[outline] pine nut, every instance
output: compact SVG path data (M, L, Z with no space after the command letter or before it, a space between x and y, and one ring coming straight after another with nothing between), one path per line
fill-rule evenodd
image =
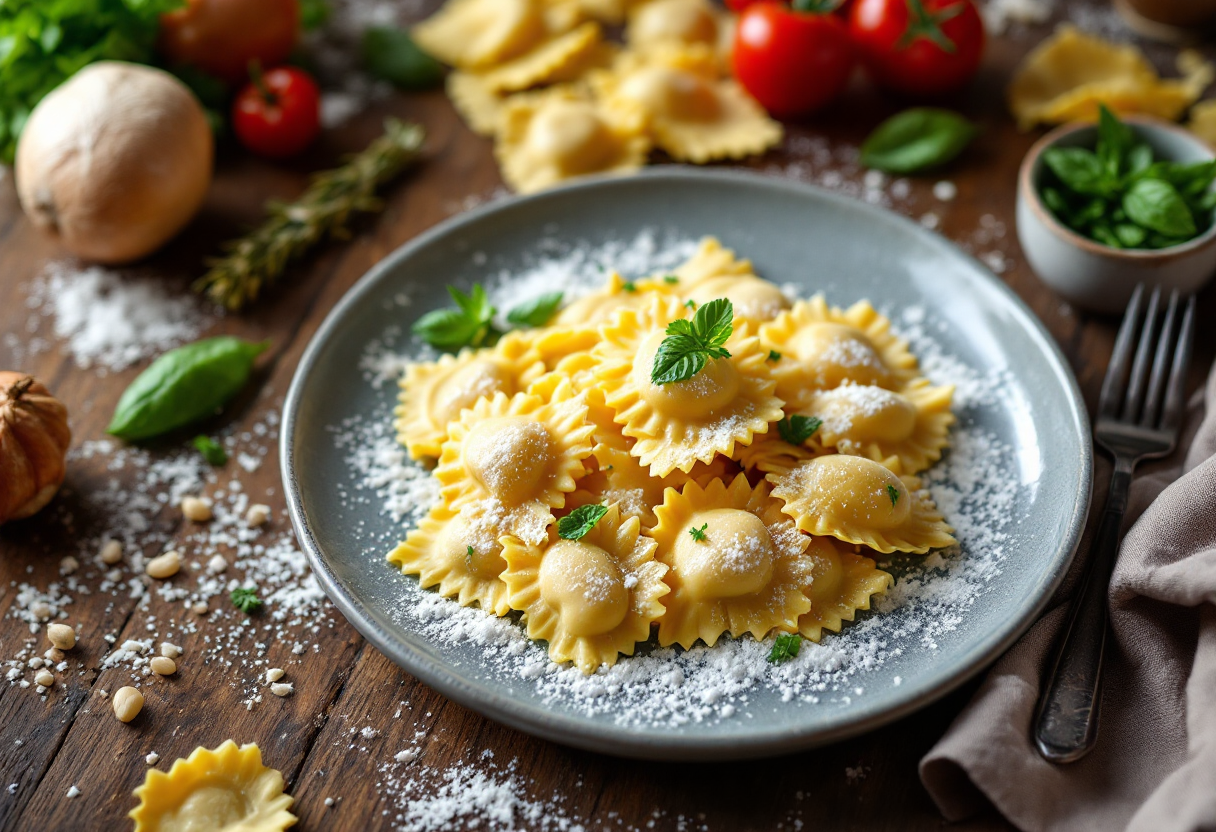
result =
M192 496L183 497L181 504L181 509L185 517L193 522L199 523L206 522L212 519L212 510L209 502L203 499Z
M160 655L170 659L174 659L182 655L182 649L178 646L164 641L160 646Z
M59 567L61 573L67 575L75 573L79 567L79 561L74 557L69 555L61 559Z
M290 683L281 683L275 683L270 686L271 693L280 697L286 697L292 694L294 690L294 686Z
M246 522L249 527L254 528L264 525L269 519L271 511L269 506L262 504L253 504L249 508L246 514Z
M177 573L181 566L181 556L176 550L172 550L150 560L146 565L145 571L151 578L164 579L171 577Z
M56 663L63 661L65 657L64 653L60 648L53 647L44 652L44 657L51 662Z
M125 686L115 692L112 698L112 704L115 715L121 722L130 723L140 712L144 703L144 696L137 688Z
M159 656L152 658L149 664L152 671L158 675L165 676L173 675L177 670L176 663L170 658L163 656Z
M47 630L47 635L48 639L53 646L61 650L69 650L73 649L76 643L76 634L74 630L71 626L60 623L53 623L48 625Z
M35 677L35 682L39 685L45 687L50 687L54 684L55 678L53 674L47 670L43 669L38 672Z
M216 554L208 561L207 569L210 574L218 574L224 572L228 566L228 562L222 555Z
M285 673L281 668L271 668L266 671L266 679L267 683L272 683L280 681L284 677Z
M105 565L115 565L122 561L123 555L121 543L113 539L105 541L100 550L100 558Z

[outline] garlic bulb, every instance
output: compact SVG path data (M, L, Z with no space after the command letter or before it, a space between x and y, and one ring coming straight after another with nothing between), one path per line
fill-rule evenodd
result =
M56 237L72 253L84 259L105 263L129 262L150 254L181 230L200 208L210 182L214 150L212 133L202 107L192 93L172 75L155 68L107 60L87 66L47 96L35 108L24 129L16 152L15 177L22 208L36 226Z
M12 371L0 371L0 524L10 520L28 517L43 508L55 494L64 479L66 468L65 457L71 438L66 409L43 385L30 376Z

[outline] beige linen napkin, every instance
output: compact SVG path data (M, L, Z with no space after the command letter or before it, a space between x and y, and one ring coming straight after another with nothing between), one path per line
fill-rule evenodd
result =
M1021 830L1077 830L1147 832L1216 831L1216 455L1216 368L1193 403L1176 457L1149 469L1133 482L1127 520L1134 522L1124 539L1110 590L1112 633L1107 649L1099 739L1093 751L1079 762L1059 767L1040 758L1029 736L1040 683L1066 615L1066 600L1080 573L1074 567L1050 611L993 667L979 691L920 765L921 779L946 818L957 821L992 806ZM1093 522L1101 511L1102 484L1091 512ZM1096 476L1108 476L1110 466L1102 466Z

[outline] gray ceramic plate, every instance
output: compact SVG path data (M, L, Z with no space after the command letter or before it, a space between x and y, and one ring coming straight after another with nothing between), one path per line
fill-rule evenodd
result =
M362 635L403 668L445 695L493 719L555 741L622 755L680 759L741 758L793 751L868 731L923 706L971 677L1011 645L1039 614L1067 568L1085 522L1091 481L1089 427L1074 379L1046 331L1019 300L976 261L932 233L894 214L806 186L740 173L658 169L637 177L584 182L539 195L500 202L455 217L401 247L365 276L333 310L303 357L286 402L282 438L282 473L297 535L325 592ZM737 667L715 666L711 651L681 673L684 685L649 681L646 695L632 698L628 683L592 695L534 659L539 646L517 643L536 672L516 673L498 645L492 661L476 638L451 638L412 613L425 591L384 564L384 552L403 530L351 473L351 442L334 442L338 426L389 420L395 385L371 386L358 368L371 339L403 332L422 312L448 303L444 284L467 285L534 262L539 252L632 239L648 229L665 239L695 239L710 233L753 260L758 274L843 305L867 297L892 316L939 381L959 381L955 444L930 478L934 492L959 530L962 550L921 563L897 560L892 566L900 581L881 614L866 613L789 664L769 670L753 643ZM669 687L660 709L655 689ZM717 687L706 674L732 680Z

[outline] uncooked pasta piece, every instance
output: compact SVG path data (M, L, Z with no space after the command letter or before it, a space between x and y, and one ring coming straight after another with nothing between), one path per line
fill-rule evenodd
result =
M636 440L631 452L657 478L678 470L688 474L697 462L710 463L718 454L733 457L737 445L749 445L757 434L768 432L770 424L781 417L782 401L773 395L774 383L758 338L750 334L747 323L737 323L725 345L730 357L710 359L702 370L686 380L656 385L651 379L656 356L671 321L691 317L693 313L674 298L658 294L641 310L626 309L600 330L602 341L592 352L600 362L594 377L624 434Z
M641 536L638 517L623 517L613 504L590 531L579 539L560 539L555 533L542 545L529 545L509 537L504 538L507 569L502 578L509 588L511 607L524 612L529 638L548 642L549 656L556 662L571 661L586 674L602 666L615 664L620 654L632 655L637 644L649 639L651 626L664 612L661 600L669 591L663 579L667 567L654 560L655 541Z
M135 822L135 832L280 832L296 823L297 819L289 810L294 798L284 792L284 779L279 771L263 765L257 744L238 746L231 739L213 750L198 747L185 759L178 759L166 774L154 768L148 769L144 783L134 793L141 803L128 814Z
M555 89L514 98L507 103L501 114L495 151L505 180L520 193L534 192L572 178L593 174L626 173L639 169L645 162L650 145L640 113L626 108L608 108L588 97L566 89Z
M667 490L663 505L655 509L658 522L648 533L658 544L656 558L670 567L665 579L672 593L664 599L666 611L659 622L659 645L679 644L688 650L698 639L711 646L726 632L737 638L747 633L760 640L773 629L796 630L798 619L812 608L802 588L809 582L802 556L810 541L781 512L763 481L753 488L741 473L728 485L721 480L711 480L706 488L690 482L681 491Z
M828 535L850 543L863 545L882 553L897 551L922 554L931 549L948 547L956 542L929 494L915 477L900 477L881 463L862 457L832 454L805 461L787 472L770 474L766 477L773 486L772 495L783 503L782 512L794 519L799 529L813 535Z

